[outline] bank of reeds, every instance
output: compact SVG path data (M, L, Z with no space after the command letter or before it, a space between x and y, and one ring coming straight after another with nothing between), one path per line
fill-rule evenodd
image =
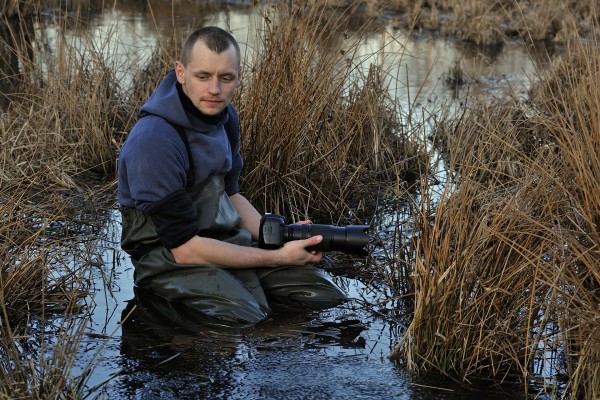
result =
M107 43L98 42L98 38L69 36L64 26L57 26L56 36L44 37L41 29L33 30L33 20L21 14L17 21L3 20L1 44L3 62L0 79L4 107L0 111L0 274L0 398L22 398L45 399L82 397L81 377L72 376L72 368L88 319L80 301L88 288L94 258L99 250L90 246L103 222L97 211L107 208L105 189L116 171L116 156L132 114L121 96L115 65L107 64L105 56Z
M290 10L279 8L265 17L265 27L259 33L259 45L250 56L252 61L245 75L239 103L243 135L243 149L246 155L242 186L250 198L254 199L261 211L282 213L290 217L319 216L328 221L335 221L359 206L372 201L372 193L377 186L411 178L419 168L419 144L402 120L403 113L397 99L391 98L388 72L379 65L363 64L358 54L364 31L352 32L347 28L354 10L333 10L326 7L297 7Z
M2 143L0 182L18 180L34 183L40 187L51 185L72 188L78 187L77 179L114 174L116 167L116 154L132 118L131 110L127 108L115 74L121 66L108 64L104 52L109 51L108 42L102 42L95 38L68 38L63 26L58 27L54 38L40 37L40 31L34 31L32 24L25 19L17 25L10 24L3 45L8 55L16 60L17 70L4 70L1 82L8 89L2 94L8 101L8 107L3 112L0 127L0 136ZM49 40L53 41L53 52L45 52Z
M439 370L465 379L482 375L500 380L515 380L527 385L537 380L538 386L568 398L598 398L600 394L600 371L597 367L600 349L600 238L598 234L600 161L600 129L597 110L600 105L600 91L594 83L600 75L599 47L579 44L533 87L526 102L513 95L473 108L451 129L443 129L446 155L450 166L450 178L441 199L427 194L413 215L418 234L409 244L413 258L414 319L392 356L403 360L409 368L416 370Z
M594 38L598 36L598 3L593 0L549 0L543 1L521 0L434 0L422 1L400 0L369 0L362 2L362 12L374 15L385 15L389 18L389 10L398 13L393 18L398 27L416 32L441 34L483 46L500 46L508 40L522 39L528 42L543 42L564 43L581 38ZM347 7L356 4L355 0L297 0L293 3L325 4L338 7Z

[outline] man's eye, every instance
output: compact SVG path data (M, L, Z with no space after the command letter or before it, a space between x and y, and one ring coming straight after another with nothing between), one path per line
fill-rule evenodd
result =
M207 80L208 78L208 76L204 75L199 75L198 74L197 79L202 80Z
M221 76L221 81L222 81L226 83L232 82L233 78L229 76L223 76L222 78Z

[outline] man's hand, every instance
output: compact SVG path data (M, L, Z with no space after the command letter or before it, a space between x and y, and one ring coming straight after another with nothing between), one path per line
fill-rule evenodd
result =
M308 263L317 263L321 261L323 255L322 252L314 251L307 251L305 248L319 244L324 239L320 234L307 239L290 241L285 243L283 247L278 250L288 251L292 261L295 259L301 261L301 265ZM286 264L299 265L293 261Z

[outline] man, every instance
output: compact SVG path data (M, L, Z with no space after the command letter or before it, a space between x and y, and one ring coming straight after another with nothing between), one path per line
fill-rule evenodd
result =
M314 309L330 307L344 300L344 294L322 272L311 265L320 261L323 254L305 249L322 241L321 235L288 243L276 250L265 250L250 246L253 240L257 240L261 215L238 190L238 179L243 163L240 153L239 123L236 110L230 103L241 78L241 58L238 43L228 32L216 27L206 27L193 32L184 43L181 58L141 109L141 117L131 131L119 155L119 185L118 198L123 215L122 247L131 255L135 268L135 284L171 300L180 301L221 320L254 324L266 318L272 311Z

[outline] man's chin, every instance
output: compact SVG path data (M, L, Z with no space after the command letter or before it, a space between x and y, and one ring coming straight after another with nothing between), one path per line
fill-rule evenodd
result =
M212 108L206 107L202 107L204 108L199 108L200 112L205 115L210 116L217 116L221 114L225 108L225 107Z

